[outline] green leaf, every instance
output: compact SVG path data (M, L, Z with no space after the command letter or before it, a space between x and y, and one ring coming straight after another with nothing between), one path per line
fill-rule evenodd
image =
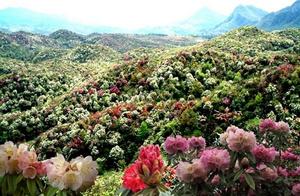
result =
M250 174L246 173L245 174L245 179L247 183L251 189L255 190L255 183L252 176Z
M28 178L27 183L27 187L30 194L30 195L35 196L37 191L37 189L36 184L34 180L29 180Z
M44 192L44 186L41 180L40 179L36 179L37 186L39 191L42 192Z
M159 184L157 187L160 193L161 192L162 194L162 192L166 192L170 190L165 186L163 184Z
M1 188L1 192L3 196L6 196L7 194L7 176L4 176L2 181Z
M62 196L68 196L67 191L61 191L60 194Z
M250 163L256 163L255 157L250 153L246 153L247 158L252 162Z
M16 188L17 188L15 183L16 179L16 176L14 175L8 175L7 177L8 189L8 193L10 194L14 194Z
M129 196L131 192L129 189L126 189L122 187L122 188L119 189L115 194L115 196Z
M46 192L46 196L53 196L57 193L58 189L55 188L50 186L47 190Z
M231 161L230 165L233 166L234 166L238 157L238 153L234 152L233 153L231 156Z
M0 187L3 181L4 177L4 176L2 177L0 177Z
M243 174L243 170L242 169L238 171L235 175L233 181L234 182L239 179L242 174Z
M23 175L19 174L21 175L18 175L17 179L16 177L16 183L18 184L22 181L23 177Z

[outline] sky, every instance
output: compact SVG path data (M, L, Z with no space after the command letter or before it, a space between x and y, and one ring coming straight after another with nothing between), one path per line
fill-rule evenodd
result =
M11 7L20 7L43 13L62 16L71 21L77 22L90 25L102 25L133 29L149 26L160 26L172 24L185 19L192 15L203 7L207 7L224 15L229 15L237 5L253 5L270 12L276 11L292 4L296 0L0 0L0 9Z

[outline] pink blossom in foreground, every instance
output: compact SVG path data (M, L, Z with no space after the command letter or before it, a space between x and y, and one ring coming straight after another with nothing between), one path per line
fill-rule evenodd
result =
M275 130L277 127L277 126L276 122L269 118L270 119L265 119L260 122L259 129L261 133L265 133L266 132Z
M283 160L298 161L300 158L300 156L293 153L289 151L284 151L283 153L282 151L281 157Z
M211 148L213 149L207 149L203 151L200 155L200 160L204 165L204 166L210 170L221 170L223 171L229 168L230 164L230 156L228 151L223 149Z
M186 162L180 162L177 167L176 170L176 174L180 180L186 183L197 182L201 182L201 180L205 180L207 176L207 170L203 163L198 159L194 159L192 163Z
M204 149L206 145L206 142L204 138L202 137L193 137L195 136L192 137L188 139L189 143L190 150L191 149Z
M243 151L250 151L255 147L256 143L256 138L254 133L252 132L247 132L241 129L236 129L235 132L231 131L228 134L226 141L230 150L238 152Z
M292 194L295 196L300 196L300 183L296 183L298 184L293 185L292 190Z
M188 151L189 147L189 143L187 139L183 137L178 135L179 136L173 137L171 136L166 139L164 143L164 147L167 153L172 155L173 154L179 153L183 153L187 151Z
M226 141L228 137L230 132L234 132L235 133L239 128L233 125L232 125L228 127L224 133L220 134L220 138L218 139L220 139L220 143L223 145L227 145L227 141Z
M279 176L288 177L289 175L289 173L287 169L286 168L278 167L277 171Z
M260 164L257 168L258 169L261 176L262 177L267 181L274 181L278 178L278 174L276 169L273 169L269 167L264 164Z
M300 176L300 166L295 169L289 172L289 176L294 177Z
M290 131L289 125L286 123L282 121L278 122L276 124L276 129L273 130L273 132L278 133L286 133Z
M268 148L261 144L254 147L251 152L255 157L257 161L262 162L269 162L267 163L273 162L278 154L274 147Z

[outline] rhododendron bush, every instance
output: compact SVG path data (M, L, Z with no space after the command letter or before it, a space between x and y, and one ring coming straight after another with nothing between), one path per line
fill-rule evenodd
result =
M206 146L205 138L199 137L186 138L181 136L171 136L166 139L163 146L167 156L166 162L163 162L160 150L158 146L150 145L141 148L138 159L126 169L123 178L123 188L120 190L123 195L184 195L300 195L300 158L298 146L292 143L292 131L287 123L283 122L276 122L271 119L266 119L261 121L258 133L244 130L235 126L228 127L226 131L220 135L218 142L213 146ZM174 177L169 180L173 173L168 172L168 168L176 172Z
M29 149L29 146L25 144L16 145L12 142L7 142L0 146L0 194L4 196L7 195L33 195L33 196L41 194L50 195L60 194L65 195L74 194L88 188L93 185L98 173L97 170L97 163L89 156L84 158L82 157L78 157L67 162L63 156L59 154L55 157L44 161L38 161L36 152L32 149Z

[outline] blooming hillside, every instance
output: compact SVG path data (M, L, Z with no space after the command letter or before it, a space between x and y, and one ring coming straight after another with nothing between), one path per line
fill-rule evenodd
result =
M148 144L163 144L167 136L174 135L205 137L207 146L219 145L218 138L231 124L245 129L235 131L236 135L227 138L228 148L232 151L252 151L272 151L272 147L258 146L254 148L257 140L250 139L249 143L240 145L230 141L241 137L250 138L259 132L258 126L262 118L288 122L292 144L298 143L300 124L300 85L299 30L295 29L272 32L265 32L253 27L246 27L229 32L222 36L192 46L177 48L140 48L121 53L107 47L90 44L83 44L71 49L50 50L56 54L45 60L33 62L16 58L0 57L0 66L0 142L11 141L18 142L29 141L35 147L40 159L49 159L58 153L70 160L78 156L90 156L97 162L99 172L122 169L135 160L140 146ZM145 186L157 185L164 178L155 173L156 169L149 171L142 167ZM226 151L206 150L206 154L221 154L227 156ZM204 145L202 141L194 140L195 145ZM227 162L217 168L222 170L228 164ZM193 162L179 164L184 168ZM166 148L167 153L178 151ZM134 167L124 171L135 172ZM178 140L177 136L166 141ZM258 156L258 161L266 158ZM144 161L140 154L138 160ZM203 172L199 177L207 176ZM188 179L179 175L179 179ZM150 174L155 176L149 179ZM285 124L278 126L284 128ZM45 55L50 54L45 50ZM162 164L159 160L158 165Z

